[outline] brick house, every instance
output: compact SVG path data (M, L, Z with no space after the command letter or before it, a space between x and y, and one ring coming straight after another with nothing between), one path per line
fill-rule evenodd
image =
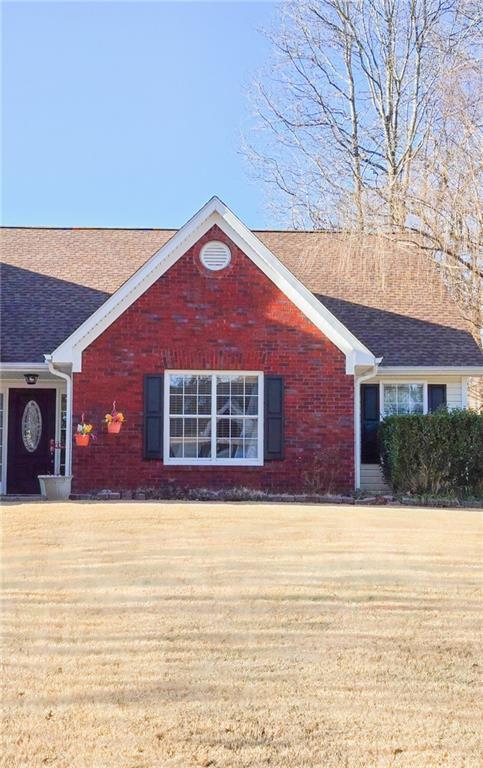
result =
M37 474L73 474L73 491L237 487L300 492L310 488L338 491L375 487L381 483L375 432L384 413L425 412L445 404L450 408L466 408L468 377L483 375L483 355L431 262L417 250L376 239L353 240L331 232L251 231L215 196L179 230L131 230L3 228L2 233L2 343L0 404L2 412L2 493L15 494L38 493ZM96 427L97 440L82 448L73 441L81 414ZM118 434L109 434L102 420L114 402L127 418Z

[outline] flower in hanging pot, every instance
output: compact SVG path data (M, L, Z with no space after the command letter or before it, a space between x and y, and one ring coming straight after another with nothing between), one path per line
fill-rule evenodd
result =
M105 414L104 420L107 425L108 433L117 434L121 431L121 427L125 420L125 415L121 412L116 410L116 401L113 401L113 405L111 413Z
M93 440L95 437L93 430L93 425L85 422L84 413L82 413L81 418L81 422L77 426L77 431L75 435L75 441L77 446L86 447L89 445L91 437Z

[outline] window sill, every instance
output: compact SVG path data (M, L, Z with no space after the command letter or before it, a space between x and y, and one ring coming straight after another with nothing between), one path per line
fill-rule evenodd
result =
M185 466L208 467L220 467L255 466L263 466L263 459L226 459L212 460L192 459L188 458L182 459L168 458L164 460L164 464L168 466Z

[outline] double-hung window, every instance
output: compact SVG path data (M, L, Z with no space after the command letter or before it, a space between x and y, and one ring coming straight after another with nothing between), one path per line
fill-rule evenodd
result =
M167 371L165 382L165 463L173 464L263 465L263 375L258 372L207 372Z
M384 384L383 387L384 396L383 401L383 410L385 416L401 414L415 414L424 412L424 383L400 383L398 384Z

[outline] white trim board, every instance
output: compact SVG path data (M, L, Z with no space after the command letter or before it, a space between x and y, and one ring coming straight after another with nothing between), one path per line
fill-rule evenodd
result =
M465 376L465 375L478 377L483 375L483 366L398 366L387 366L381 365L378 369L377 376L408 376L412 375L425 376Z
M79 373L82 369L82 351L103 332L210 229L216 224L305 315L318 329L346 355L346 372L352 374L356 365L373 365L375 361L374 355L317 299L232 212L219 198L213 197L101 306L52 353L51 359L55 365L72 364L72 370Z

